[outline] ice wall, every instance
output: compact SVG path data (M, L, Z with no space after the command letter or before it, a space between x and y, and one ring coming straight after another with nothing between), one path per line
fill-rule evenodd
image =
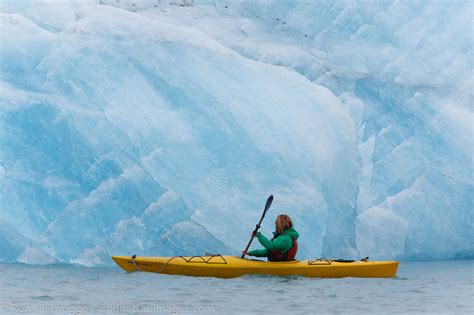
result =
M431 259L455 257L472 257L474 245L472 200L473 192L472 163L473 129L472 100L473 92L473 3L468 1L381 1L369 4L365 1L266 1L256 4L250 1L218 1L217 6L219 11L234 17L240 16L240 31L246 34L244 39L222 39L230 46L250 58L274 64L290 67L314 82L329 88L349 108L358 130L358 149L362 163L357 200L356 240L359 253L372 252L377 257L399 257L411 259ZM327 228L323 255L334 254L333 233L339 233L338 222L348 220L342 207L335 207L330 210L336 224ZM269 28L275 36L268 40L262 40Z
M1 76L0 153L0 243L3 261L20 261L30 263L70 262L90 265L110 263L109 254L175 255L211 252L236 253L243 247L269 193L276 195L271 214L288 213L293 217L301 236L300 257L358 257L422 259L465 257L473 254L472 178L472 31L461 31L473 22L471 2L427 2L383 1L369 6L363 1L261 1L194 1L193 5L155 1L2 1L0 51ZM271 215L263 230L268 234L272 229Z

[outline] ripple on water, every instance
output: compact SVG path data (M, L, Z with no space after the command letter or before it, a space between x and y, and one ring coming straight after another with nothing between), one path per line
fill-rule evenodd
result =
M31 299L38 301L50 301L54 299L52 296L46 295L42 295L38 296L31 296Z
M70 301L72 302L74 301L78 301L81 299L74 295L58 295L55 297L59 300L64 301L62 300L66 301Z
M395 280L403 280L401 281L407 280L411 280L409 278L405 277L394 277L390 279Z
M14 280L21 280L19 281L23 280L27 280L29 278L25 277L21 276L22 277L15 277Z
M187 291L189 292L181 292L176 294L176 296L183 297L188 297L193 295L193 292Z
M288 292L286 291L288 290L278 289L276 290L271 290L272 293L281 294Z
M411 289L413 290L409 290L406 292L415 293L424 293L424 291L419 289Z

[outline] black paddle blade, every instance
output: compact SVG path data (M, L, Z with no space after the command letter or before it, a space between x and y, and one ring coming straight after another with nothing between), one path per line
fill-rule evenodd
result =
M265 206L264 212L266 212L270 207L273 201L273 195L270 195L267 199Z

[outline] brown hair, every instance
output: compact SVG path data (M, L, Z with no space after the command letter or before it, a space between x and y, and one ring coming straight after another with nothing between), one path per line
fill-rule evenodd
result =
M280 214L282 215L278 215L275 222L276 230L279 234L283 234L284 231L289 228L293 226L293 224L291 219L288 215Z

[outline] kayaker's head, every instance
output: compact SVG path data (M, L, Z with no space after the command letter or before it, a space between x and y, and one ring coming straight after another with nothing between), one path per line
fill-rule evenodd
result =
M282 214L277 216L275 224L276 228L276 232L279 234L283 234L284 231L289 228L293 226L293 224L291 218L287 215Z

